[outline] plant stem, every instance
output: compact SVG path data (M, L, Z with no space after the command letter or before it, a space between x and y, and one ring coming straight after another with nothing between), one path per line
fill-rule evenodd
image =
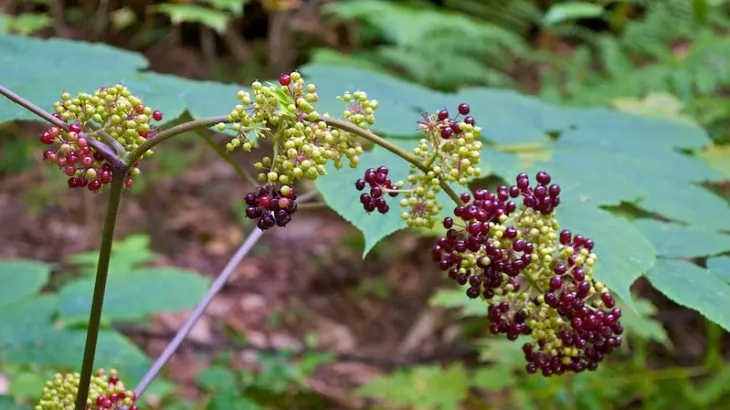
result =
M232 274L234 270L243 260L263 234L263 231L257 228L250 234L231 258L185 322L154 363L134 389L135 394L140 397L166 364L202 316L207 307L213 299L221 290ZM299 201L304 202L316 197L318 193L315 191L304 193L299 197Z
M193 120L174 126L163 131L141 144L133 151L124 156L124 160L127 165L131 165L139 159L149 150L158 144L170 138L185 132L194 130L200 128L207 128L219 123L228 121L228 115L221 116L218 116Z
M175 336L141 380L134 390L134 392L139 398L169 360L193 328L216 295L218 294L233 273L235 269L250 251L263 234L262 230L256 228L246 239L236 252L231 258L183 325L177 332Z
M351 122L327 117L324 117L320 120L333 127L353 134L376 144L399 156L413 165L422 171L426 173L430 171L429 167L419 161L419 159L396 145L388 141L368 130L359 127ZM454 191L446 182L439 178L439 182L441 187L457 205L461 205L462 203L458 196Z
M36 105L20 96L4 86L0 85L0 94L4 95L5 97L48 122L56 126L67 130L68 124L57 118Z
M110 193L103 228L96 275L83 358L79 388L75 405L75 410L84 410L87 402L92 374L94 369L94 362L100 327L106 286L116 223L122 195L124 180L128 171L127 167L112 166L112 180L110 184Z

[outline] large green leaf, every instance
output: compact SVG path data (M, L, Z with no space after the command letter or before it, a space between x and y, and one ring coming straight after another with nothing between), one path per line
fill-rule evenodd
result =
M0 76L3 80L3 85L47 110L51 110L53 102L58 100L62 92L92 91L100 87L119 82L123 77L147 66L147 61L139 54L114 48L107 45L57 39L45 40L13 36L0 36ZM38 119L34 115L4 98L0 98L0 123L17 119Z
M730 285L711 270L704 269L694 264L685 261L659 258L652 269L647 272L646 276L655 288L659 290L676 303L695 310L727 330L730 330Z
M317 85L317 92L321 100L317 104L318 111L323 114L327 113L332 116L337 117L347 108L345 104L335 98L347 91L354 92L359 90L367 92L369 98L379 100L379 107L376 113L376 119L375 130L388 134L406 136L415 134L418 129L417 122L422 111L434 112L440 108L443 104L444 95L435 91L382 74L353 68L318 65L308 65L301 68L307 82L311 82Z
M722 257L709 258L707 261L707 267L730 284L730 256L720 256Z
M43 295L43 296L26 299L11 305L3 306L0 310L0 343L0 348L15 344L34 340L53 326L53 317L56 313L58 305L58 297L54 295L53 296Z
M150 262L155 259L155 254L149 249L150 239L147 235L136 234L125 237L123 240L116 241L113 245L109 269L109 276L123 275L133 271L141 265ZM90 251L69 256L69 260L76 265L85 275L94 276L96 273L96 268L99 256L99 251Z
M595 138L586 138L583 143L561 141L551 146L553 162L574 172L574 180L579 183L584 173L598 173L606 175L608 179L618 176L631 182L626 187L628 192L641 192L645 193L636 204L643 209L660 214L672 219L712 229L730 229L730 208L725 200L692 182L702 179L703 165L697 160L698 167L686 166L675 153L664 150L657 150L653 153L626 154L592 148L591 141L599 141L598 135L594 134ZM636 200L632 195L627 195L625 199L629 201Z
M561 109L546 104L538 99L507 90L487 88L471 88L449 97L446 101L447 105L454 113L458 104L465 103L469 104L471 109L470 114L476 119L477 125L483 129L482 135L484 139L504 145L526 144L547 141L549 132L562 130L569 126L569 117L563 115Z
M220 33L224 32L228 24L230 17L227 13L217 10L192 4L173 4L168 3L155 6L155 9L159 12L169 16L173 24L190 23L198 23L210 28Z
M632 224L627 220L595 207L589 204L574 202L567 202L560 205L558 212L558 218L562 229L567 229L594 239L596 243L595 251L599 259L594 269L594 277L605 284L622 298L627 304L632 305L632 298L629 288L635 280L652 267L656 260L656 253L654 248L644 235Z
M41 262L26 260L0 260L0 307L2 307L27 298L37 293L48 281L51 269L49 265Z
M319 191L329 206L345 219L361 231L365 241L364 256L381 240L394 232L406 227L405 221L401 217L402 212L399 203L399 197L387 198L391 210L384 215L376 212L369 214L364 211L359 198L363 191L357 191L354 186L356 180L362 177L367 168L376 168L385 164L389 169L389 176L393 181L404 180L408 174L408 164L398 156L384 149L378 147L371 152L363 153L360 160L360 166L356 169L345 167L336 171L332 165L327 166L328 174L317 179L316 184Z
M4 363L11 364L40 366L60 371L64 369L78 369L81 364L86 337L86 330L54 329L49 327L43 332L38 334L31 340L16 343L6 348L2 357ZM149 360L141 350L129 340L116 331L102 330L99 335L95 364L95 368L114 368L119 369L126 383L132 384L141 377L145 369L149 364Z
M670 223L663 223L656 220L642 219L635 222L637 227L654 245L659 255L677 258L688 258L705 256L717 254L730 250L730 236L707 229Z
M201 275L175 268L142 268L124 275L110 276L104 303L104 318L113 321L131 321L143 318L153 313L180 310L192 308L206 291L210 281ZM60 316L67 321L86 321L89 312L94 281L90 279L83 279L70 283L60 290Z

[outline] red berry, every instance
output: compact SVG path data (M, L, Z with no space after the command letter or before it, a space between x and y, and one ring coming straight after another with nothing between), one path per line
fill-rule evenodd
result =
M442 108L438 113L438 119L439 121L443 121L449 118L449 113L447 109L446 108Z
M134 107L134 110L136 114L143 114L145 109L144 105L139 104Z
M54 142L55 138L51 136L51 134L47 131L45 132L43 132L40 137L40 140L42 143L50 145L51 144Z
M109 379L109 383L114 385L118 383L119 380L117 376L111 376Z
M279 82L282 86L286 86L290 85L291 81L291 78L289 74L283 73L279 76Z
M152 114L153 119L156 121L161 121L163 117L163 113L161 111L157 110L155 110Z
M95 192L99 191L102 185L100 181L98 180L93 180L88 183L88 187L89 191Z
M463 103L458 106L458 110L460 114L465 115L469 114L470 110L470 106L468 104L464 103Z
M74 123L69 125L69 132L81 133L82 129L81 125L77 123Z

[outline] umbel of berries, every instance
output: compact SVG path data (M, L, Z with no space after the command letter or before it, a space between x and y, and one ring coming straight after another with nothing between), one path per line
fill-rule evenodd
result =
M129 90L120 84L112 87L98 89L93 94L81 93L74 97L68 93L63 93L60 101L54 104L55 117L67 124L66 128L51 126L40 134L40 141L48 146L43 155L44 161L56 165L68 178L67 182L70 188L86 188L94 193L112 181L111 165L104 156L93 148L90 139L107 146L110 152L121 158L128 152L135 149L148 138L154 137L156 131L151 122L163 120L162 113L144 105L141 99L131 94ZM125 181L126 188L132 187L134 177L140 172L135 163ZM152 155L152 151L147 151L144 156Z
M225 146L230 151L240 148L246 151L252 151L261 139L270 139L274 145L273 155L264 157L254 165L258 173L257 177L262 184L270 183L290 185L301 179L314 180L326 173L326 164L331 163L336 168L343 168L346 159L350 167L356 167L363 150L356 137L347 132L329 126L314 108L319 99L316 85L306 83L299 72L280 75L278 84L252 82L252 94L241 90L236 95L240 103L229 114L228 121L235 135ZM342 117L362 128L367 128L375 122L374 112L378 105L377 101L368 99L366 93L358 91L353 93L345 93L340 99L346 104ZM224 130L226 125L222 123L217 127Z
M602 360L622 343L621 312L608 288L593 279L593 268L598 259L594 251L596 244L592 239L560 228L555 214L560 202L560 186L552 183L549 173L537 172L535 185L531 185L527 174L518 174L513 186L499 186L494 193L482 188L461 196L465 204L455 207L454 216L442 220L447 232L432 249L432 260L452 279L467 288L466 293L469 298L482 298L488 302L488 328L491 333L505 335L510 341L526 336L533 340L523 345L527 371L548 376L595 369Z
M405 210L401 215L408 226L430 228L437 222L436 217L443 210L435 196L441 191L440 182L456 183L466 187L470 180L479 176L481 172L478 163L481 156L482 143L479 139L481 134L481 129L470 114L471 108L467 103L460 103L452 114L447 108L442 108L435 114L424 114L422 120L418 122L422 138L412 154L423 164L427 164L427 169L418 168L412 164L405 196L399 203Z
M266 230L276 226L283 227L287 225L291 220L298 207L296 191L294 188L286 185L278 186L274 184L267 184L257 188L257 190L245 196L245 202L247 206L245 212L247 218L256 220L258 229Z
M400 182L394 184L389 176L389 169L385 166L381 166L377 168L368 168L365 172L363 178L359 179L355 182L355 186L358 191L367 190L360 195L360 202L366 212L369 213L376 210L383 215L389 211L389 205L385 197L394 197L398 195L398 187L403 184Z
M135 394L126 388L122 381L120 381L116 370L107 371L101 369L92 377L86 410L137 410ZM57 374L50 380L45 383L41 398L34 408L36 410L68 410L74 408L80 380L80 374L76 373Z

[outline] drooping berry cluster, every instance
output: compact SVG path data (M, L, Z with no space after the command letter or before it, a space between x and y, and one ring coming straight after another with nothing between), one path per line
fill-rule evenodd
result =
M145 106L139 98L134 96L123 86L117 85L112 87L98 89L93 94L81 93L74 97L67 93L62 94L61 101L54 104L55 117L68 124L68 129L51 126L40 135L40 142L53 146L44 152L43 159L47 162L57 165L68 177L68 187L73 188L85 187L91 191L96 192L111 181L111 171L109 162L91 146L88 139L93 139L109 146L116 155L122 156L125 152L136 149L144 140L153 136L156 132L149 122L162 120L162 113ZM133 185L133 177L141 173L135 163L124 183L128 189ZM148 151L145 156L151 155L153 151Z
M101 368L92 378L86 410L137 410L135 394L126 388L122 381L121 382L115 369L107 372ZM34 410L64 410L73 409L80 381L80 373L58 374L45 384L41 398Z
M336 168L342 168L345 157L351 167L356 167L363 150L353 135L331 127L324 121L314 107L319 98L315 84L305 84L300 72L293 72L279 76L279 84L263 84L257 81L252 84L252 94L241 90L236 96L240 102L229 115L232 130L237 134L226 146L229 151L240 147L247 151L254 150L259 139L270 138L275 146L273 157L266 156L255 165L260 182L291 184L302 178L313 180L326 173L325 165L331 161ZM342 115L361 128L365 128L374 123L374 112L378 104L376 100L369 100L364 92L346 93L340 98L349 106Z
M389 211L389 206L386 200L386 195L393 197L398 195L398 187L399 183L394 184L388 175L389 169L385 166L381 166L377 168L368 168L365 172L363 178L356 180L355 184L356 190L363 191L368 186L370 190L360 195L360 201L366 212L369 213L376 210L383 215Z
M272 184L268 184L258 188L255 192L250 193L245 196L245 202L247 206L245 213L248 218L257 220L257 225L259 229L266 230L276 226L283 227L287 225L291 220L292 215L296 212L298 206L296 200L297 196L294 188L286 185L283 185L277 188Z
M595 369L607 354L621 344L622 326L619 319L621 315L610 292L600 283L592 280L592 268L597 258L592 251L595 245L593 240L566 230L560 231L554 212L560 201L560 186L551 184L551 176L543 171L536 174L537 185L531 186L527 174L518 174L515 185L498 187L495 192L477 188L472 195L463 194L460 199L466 204L455 207L454 216L442 220L447 232L432 249L432 260L460 285L468 285L466 293L469 298L484 298L490 305L488 309L489 331L494 334L504 334L510 340L516 340L522 335L530 335L535 342L524 344L527 372L541 371L544 376ZM517 197L523 197L518 209Z

